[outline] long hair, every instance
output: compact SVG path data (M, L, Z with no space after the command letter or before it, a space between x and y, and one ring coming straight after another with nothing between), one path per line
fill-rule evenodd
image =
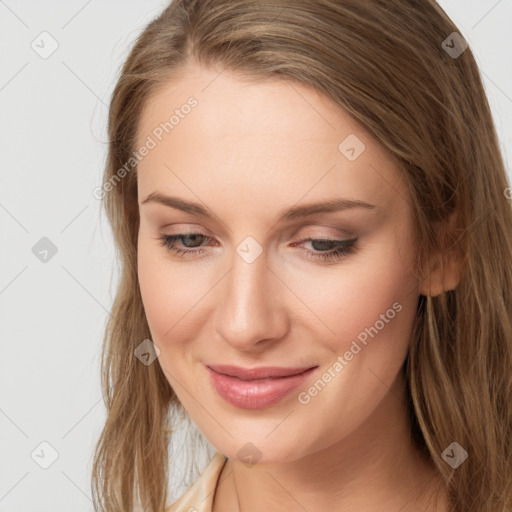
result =
M443 262L434 256L448 253L461 260L462 275L456 288L433 296L420 295L416 322L402 371L407 383L408 409L413 442L440 474L448 489L452 512L504 512L511 509L512 490L512 210L506 193L508 182L489 105L471 48L465 47L456 26L433 0L175 0L141 32L122 68L112 96L108 120L109 145L101 195L121 264L120 280L105 334L102 358L102 383L108 415L94 454L92 481L95 508L107 512L135 510L136 501L147 511L161 512L166 506L169 473L168 447L174 431L171 420L183 410L158 364L144 365L134 356L134 349L151 336L145 315L137 278L138 214L136 168L133 157L141 112L153 92L178 76L191 60L210 69L235 71L253 81L274 78L307 85L342 107L369 131L393 156L409 192L418 247L417 272L423 277ZM453 453L454 442L467 452L467 459L457 467L447 462Z

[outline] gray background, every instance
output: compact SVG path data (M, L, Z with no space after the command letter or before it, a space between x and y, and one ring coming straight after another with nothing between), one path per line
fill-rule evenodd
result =
M162 0L130 1L44 1L0 0L0 153L1 157L0 192L0 340L1 344L0 373L0 511L93 511L90 495L90 474L93 448L105 419L99 379L100 346L117 279L113 244L106 219L100 219L99 202L91 193L100 184L106 152L106 129L107 107L115 78L133 40L166 3ZM512 0L441 0L440 5L448 12L473 50L483 75L509 173L512 145ZM55 52L44 60L30 45L46 30L59 45ZM44 264L32 251L37 243L48 250L47 236L58 252ZM187 484L183 482L171 491L178 496ZM45 470L39 465L50 464L54 449L59 457ZM47 38L44 47L50 50L51 40Z

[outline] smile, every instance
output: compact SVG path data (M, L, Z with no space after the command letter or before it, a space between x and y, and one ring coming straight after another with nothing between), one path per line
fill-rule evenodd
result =
M215 370L210 367L206 367L213 386L219 395L230 404L243 409L259 409L269 407L277 403L306 380L314 371L317 367L303 369L269 368L246 370L233 367L223 367L225 372L229 371L230 375L220 373L220 366L216 366ZM236 373L241 377L231 374Z

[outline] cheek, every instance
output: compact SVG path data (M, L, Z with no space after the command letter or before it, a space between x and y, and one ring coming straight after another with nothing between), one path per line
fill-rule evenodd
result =
M408 344L416 312L418 299L417 282L409 267L401 258L401 254L405 254L407 247L384 243L365 250L365 254L356 255L337 266L320 268L315 272L306 273L294 281L298 284L297 293L317 316L318 333L323 332L323 336L318 336L332 353L341 354L350 349L353 340L359 340L362 347L368 346L370 341L379 339L385 341L387 350L395 348L401 353ZM372 352L377 356L381 349L377 349Z
M324 373L302 390L297 400L304 405L303 416L321 418L315 425L307 424L303 434L313 435L311 429L317 428L316 436L323 437L326 446L346 435L362 424L383 399L394 382L407 354L412 329L416 313L418 296L415 292L415 278L399 256L405 252L405 247L390 247L387 251L382 244L379 250L373 249L352 265L342 265L319 283L319 276L312 275L302 282L303 294L309 289L318 292L309 294L311 309L317 312L323 322L316 322L315 337L322 345ZM340 432L340 418L343 418L343 432ZM325 324L335 333L326 331Z
M198 302L204 293L191 278L193 272L185 272L185 265L171 264L166 257L165 248L158 245L159 241L146 238L139 238L138 255L138 279L145 312L152 336L154 342L160 347L166 342L173 339L181 339L183 332L191 328L187 323L187 316L193 315L192 306Z
M218 268L212 268L208 271L201 270L201 266L185 260L181 262L171 258L164 246L159 246L159 241L154 239L156 235L140 233L138 245L138 279L146 317L151 334L151 338L160 351L158 360L171 384L176 385L171 376L176 375L181 383L190 378L189 369L203 353L200 343L202 331L208 328L208 323L213 317L218 301L214 300L215 287L219 280Z

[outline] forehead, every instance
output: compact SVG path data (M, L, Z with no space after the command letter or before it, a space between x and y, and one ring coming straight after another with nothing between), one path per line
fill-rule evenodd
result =
M303 198L313 200L330 192L371 202L390 205L405 193L392 157L364 128L343 109L315 90L295 82L276 79L248 81L240 75L227 70L221 72L190 66L179 77L162 85L147 101L139 123L137 147L141 147L151 139L153 148L138 162L139 197L146 196L155 190L166 192L182 191L192 200L190 186L196 194L211 195L213 190L229 199L229 192L234 191L275 201L296 202Z

